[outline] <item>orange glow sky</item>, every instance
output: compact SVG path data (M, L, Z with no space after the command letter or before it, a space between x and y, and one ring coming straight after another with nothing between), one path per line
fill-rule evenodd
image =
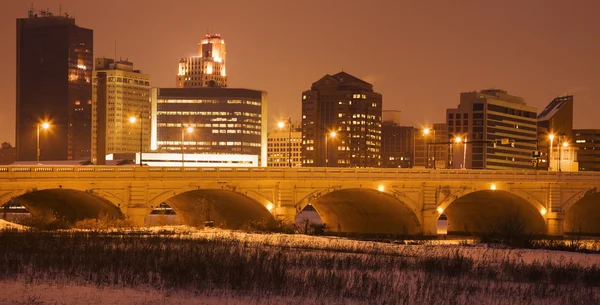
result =
M445 109L458 105L460 92L495 87L525 98L525 102L542 110L553 97L565 94L575 94L575 128L600 128L598 98L594 94L600 87L600 1L504 0L411 1L391 0L312 0L292 1L270 0L234 0L212 1L182 0L163 1L159 0L34 0L35 8L58 12L59 5L76 18L77 25L94 30L94 56L114 57L114 41L117 40L117 56L134 62L135 67L152 76L152 86L164 87L174 86L179 58L195 54L198 41L209 31L220 33L227 44L227 71L230 87L268 90L269 118L274 127L278 118L290 116L300 120L301 92L325 74L333 74L342 70L373 83L375 90L383 94L384 109L402 110L402 125L417 125L444 122ZM0 140L14 143L16 18L26 16L31 0L0 0L0 90Z

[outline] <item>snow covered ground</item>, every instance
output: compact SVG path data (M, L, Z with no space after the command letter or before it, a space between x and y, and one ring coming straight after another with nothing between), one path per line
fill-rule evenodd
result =
M0 231L3 230L22 230L26 229L26 227L15 223L4 221L6 220L0 219Z
M224 230L213 228L200 229L184 226L164 226L144 228L113 229L112 232L136 233L135 238L141 233L176 239L205 240L236 240L246 249L263 248L273 252L297 253L302 256L313 253L315 258L324 257L324 261L328 261L327 255L321 256L314 253L322 253L350 259L371 256L385 263L386 257L423 258L455 257L457 253L466 258L472 259L475 266L469 270L476 271L478 264L490 270L502 264L548 266L576 266L585 267L600 266L600 255L560 251L525 249L512 249L496 245L492 246L476 243L471 240L448 240L380 242L361 241L337 237L277 234L263 234ZM318 297L302 295L283 296L279 295L236 294L231 290L191 291L171 290L141 286L134 289L120 286L98 286L59 277L48 280L17 276L0 281L0 304L244 304L369 304L369 300L328 299L326 295ZM380 284L394 286L390 291L406 292L405 303L398 298L398 303L413 304L519 304L522 297L530 304L600 304L600 289L595 286L560 284L552 284L548 291L540 291L541 287L550 287L550 284L539 285L535 281L517 282L487 278L482 281L471 277L470 273L466 276L449 277L421 269L402 270L397 268L383 271L393 276L381 276L382 279L394 279ZM336 270L341 273L348 272L350 277L380 276L382 271L357 270L362 268L362 264L357 269ZM0 220L0 228L24 229L24 227ZM448 294L440 295L441 290ZM301 273L310 271L296 270ZM68 230L74 232L86 230Z

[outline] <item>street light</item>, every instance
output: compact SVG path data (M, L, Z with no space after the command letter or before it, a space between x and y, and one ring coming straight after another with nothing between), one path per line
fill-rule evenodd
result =
M143 166L142 160L143 146L143 122L142 118L143 112L140 112L139 114L140 128L140 166ZM129 122L132 124L135 124L137 119L133 116L129 118Z
M182 159L182 169L184 166L184 141L185 133L191 134L193 132L194 128L190 126L191 127L183 128L182 127L181 134L181 141Z
M426 162L425 167L427 168L431 167L429 165L429 145L432 144L434 145L433 160L434 161L433 168L436 169L436 161L435 163L436 157L436 132L435 128L425 128L423 131L424 135L424 139L426 152ZM427 138L426 138L431 132L432 130L433 132L433 144L431 141L427 142Z
M428 151L429 153L428 147L429 147L427 143L427 136L430 132L430 130L429 128L425 128L423 131L424 137L423 135L424 143L424 148L426 151L425 156L425 160L424 164L425 168L428 168L429 166L429 160Z
M553 145L553 141L555 137L555 135L553 134L549 134L548 137L550 140L550 146L548 160L548 170L551 170L552 160Z
M467 136L465 136L464 139L460 137L455 137L454 140L455 143L458 144L464 143L463 152L463 162L462 167L465 168L466 168L466 150L467 140Z
M337 135L338 134L334 131L330 131L332 132L326 133L325 138L325 163L326 163L325 167L328 167L329 160L328 157L328 138L335 138Z
M292 127L291 117L288 117L287 122L288 126L289 126L288 145L288 157L289 167L292 167L292 143L291 139ZM281 130L282 129L285 127L286 123L285 121L282 121L278 122L278 126Z
M40 128L46 130L50 128L50 124L48 122L44 122L40 124L38 122L37 127L37 150L36 159L37 163L35 164L39 165L40 163Z
M568 142L564 141L561 148L559 145L559 154L558 167L558 171L561 171L562 152L563 148L567 148L569 146ZM559 142L560 140L560 135L559 137Z

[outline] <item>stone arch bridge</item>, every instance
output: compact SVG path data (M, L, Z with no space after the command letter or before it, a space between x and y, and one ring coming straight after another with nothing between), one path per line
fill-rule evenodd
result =
M392 234L437 234L437 221L441 214L448 216L449 232L475 233L516 221L523 225L526 231L537 234L560 235L566 232L600 234L600 173L578 172L580 173L534 171L437 170L316 168L225 168L127 167L83 166L78 167L50 166L0 166L0 207L11 200L16 200L28 208L32 215L48 213L58 214L72 221L103 215L126 217L140 226L152 210L164 201L172 206L184 224L199 224L208 219L226 227L238 228L251 221L258 221L272 217L283 217L292 220L306 205L313 205L330 230L344 232Z

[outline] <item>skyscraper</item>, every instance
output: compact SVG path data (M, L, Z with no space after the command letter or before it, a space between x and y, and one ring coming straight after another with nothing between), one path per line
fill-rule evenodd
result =
M447 121L449 138L459 137L462 142L454 146L453 153L453 160L454 168L481 169L533 169L532 152L536 150L537 132L537 108L526 105L523 98L510 95L505 90L493 89L478 91L461 93L459 106L455 109L447 109ZM467 145L461 144L466 140Z
M150 76L133 69L133 63L125 61L117 61L107 58L97 58L93 78L93 89L92 108L93 112L92 129L92 162L104 166L106 155L117 153L121 154L126 153L133 155L137 152L143 152L148 150L150 146L150 132L151 128L150 121Z
M225 41L221 38L219 34L207 34L199 44L199 48L198 55L180 59L178 73L176 83L176 88L213 87L227 87L226 64L226 50Z
M51 128L40 134L41 160L90 160L91 148L91 101L93 57L93 31L77 26L74 19L65 14L58 16L43 10L39 14L31 10L26 18L17 19L17 43L16 134L17 160L28 161L36 160L36 132L39 123L48 121Z
M312 85L311 89L302 93L302 158L303 166L361 167L380 167L381 161L382 95L373 91L372 85L345 72L341 72L334 75L326 75Z

